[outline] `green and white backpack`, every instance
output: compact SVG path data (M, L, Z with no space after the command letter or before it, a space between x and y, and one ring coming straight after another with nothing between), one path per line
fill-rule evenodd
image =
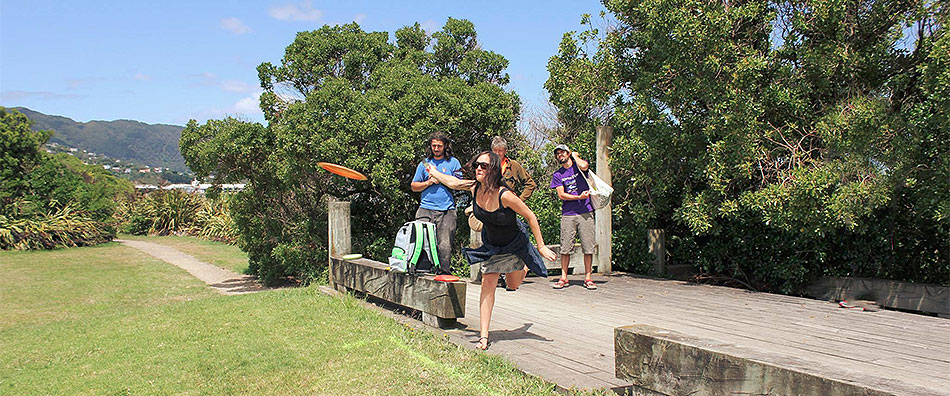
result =
M392 270L411 273L430 272L435 268L439 268L439 261L435 225L434 223L416 220L405 223L397 233L389 261L390 266Z

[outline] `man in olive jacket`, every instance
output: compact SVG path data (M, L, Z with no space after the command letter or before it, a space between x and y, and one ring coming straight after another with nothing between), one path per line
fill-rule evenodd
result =
M505 183L509 189L517 194L522 201L527 201L537 187L537 184L520 164L514 160L506 157L507 148L507 143L505 139L499 136L495 136L492 141L491 146L491 150L501 158L502 164L502 176ZM523 187L523 189L519 194L519 187Z

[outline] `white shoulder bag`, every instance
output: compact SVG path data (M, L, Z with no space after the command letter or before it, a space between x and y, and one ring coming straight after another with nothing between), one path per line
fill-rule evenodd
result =
M587 182L590 188L590 193L589 197L595 210L605 208L610 202L610 197L614 190L610 185L596 175L596 173L590 172L590 178L582 170L581 173Z

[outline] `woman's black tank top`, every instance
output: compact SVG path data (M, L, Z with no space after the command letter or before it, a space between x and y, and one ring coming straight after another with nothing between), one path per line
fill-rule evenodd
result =
M472 200L474 207L473 212L474 216L484 224L482 234L484 241L492 245L499 246L506 246L516 237L519 230L516 224L516 213L510 208L502 206L501 195L508 189L503 187L499 192L499 209L489 212L480 207L477 203L477 199ZM477 198L477 186L474 194Z

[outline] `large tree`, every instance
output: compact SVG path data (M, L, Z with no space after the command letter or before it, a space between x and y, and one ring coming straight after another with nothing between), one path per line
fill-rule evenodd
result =
M234 201L232 213L241 235L238 243L249 253L252 270L269 282L287 274L308 279L321 274L326 264L326 198L332 196L352 201L354 249L382 261L389 253L396 228L413 216L418 197L409 190L409 182L424 152L426 135L441 129L453 139L455 153L463 162L477 150L488 146L491 135L512 133L520 109L517 94L505 91L507 59L498 54L480 48L472 22L450 18L441 31L429 35L417 24L395 31L396 43L389 43L387 32L365 32L355 23L299 33L279 64L263 63L258 68L262 87L261 106L268 124L249 123L233 119L212 120L202 126L191 120L182 134L181 150L190 168L200 176L216 175L216 182L246 181L249 185ZM363 171L370 179L362 183L331 175L316 166L319 161L332 162Z
M706 273L731 277L757 287L792 292L813 276L828 274L876 276L940 283L950 283L950 143L948 44L946 3L928 0L818 1L722 1L619 0L603 2L616 22L603 34L566 34L559 55L549 61L551 99L571 118L591 117L590 103L611 107L609 122L617 128L612 153L618 196L619 235L625 235L624 223L667 229L672 236L673 258Z

